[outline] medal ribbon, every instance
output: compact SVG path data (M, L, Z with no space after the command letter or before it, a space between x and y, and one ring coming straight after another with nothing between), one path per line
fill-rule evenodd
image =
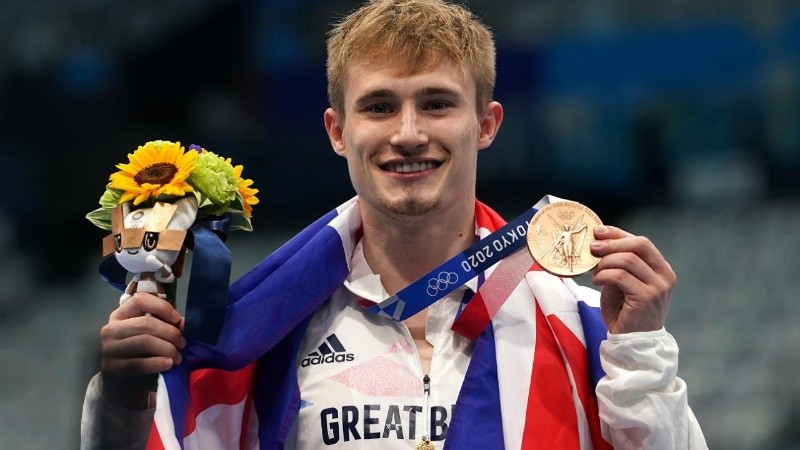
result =
M474 244L386 300L369 308L370 312L398 321L402 321L412 316L458 288L468 281L522 247L526 245L528 224L538 210L534 207Z
M490 277L479 287L478 291L467 304L463 311L455 320L451 328L455 332L473 341L478 337L511 294L525 275L531 270L542 270L539 266L535 264L531 255L526 249L520 249L501 261Z

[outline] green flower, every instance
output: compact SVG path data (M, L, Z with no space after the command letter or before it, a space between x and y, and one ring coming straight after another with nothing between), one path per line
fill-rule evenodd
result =
M188 181L200 194L199 204L201 208L209 203L213 204L210 214L221 214L236 197L238 189L238 180L230 163L223 158L211 152L203 151L197 158L196 166L189 176Z

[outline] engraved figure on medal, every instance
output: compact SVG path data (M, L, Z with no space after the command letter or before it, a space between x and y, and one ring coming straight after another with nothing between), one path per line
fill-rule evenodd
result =
M587 227L582 221L582 217L572 225L566 222L562 224L563 230L555 235L553 246L551 250L553 260L559 265L568 267L570 272L573 272L575 263L580 263L581 259L581 249L585 239ZM548 216L558 227L558 222L549 215ZM558 216L572 216L571 211L569 215L562 213Z
M547 205L539 210L530 222L527 237L528 247L534 260L546 271L555 275L565 277L574 277L591 270L600 260L591 254L588 243L593 239L593 228L602 224L597 215L588 208L578 203L569 201L560 201Z

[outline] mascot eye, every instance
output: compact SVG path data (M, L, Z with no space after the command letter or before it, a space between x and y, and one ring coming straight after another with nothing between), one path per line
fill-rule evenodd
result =
M158 243L159 233L157 232L145 232L142 245L145 251L151 251L156 248Z
M121 252L122 249L121 244L121 234L119 233L114 236L114 242L115 250L117 253Z

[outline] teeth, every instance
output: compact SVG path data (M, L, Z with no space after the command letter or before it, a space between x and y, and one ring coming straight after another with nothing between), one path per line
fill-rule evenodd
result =
M436 163L428 161L429 162L421 162L423 163L415 162L416 163L393 164L389 165L389 170L394 172L401 173L415 173L420 171L433 169Z

